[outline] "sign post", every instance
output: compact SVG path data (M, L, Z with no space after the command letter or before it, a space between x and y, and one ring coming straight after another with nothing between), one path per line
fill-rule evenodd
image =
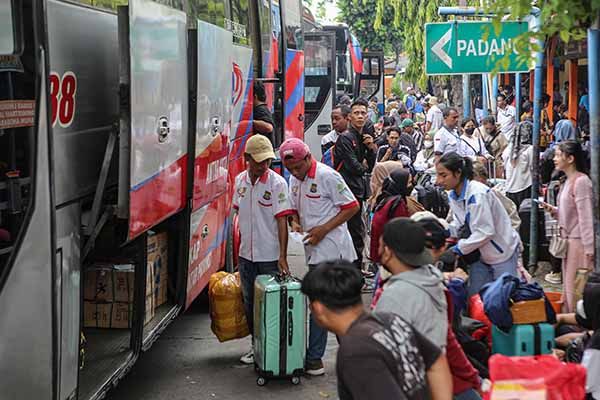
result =
M515 38L529 29L528 22L511 21L503 22L500 33L495 32L492 22L453 21L441 23L430 23L425 25L425 52L426 74L431 75L476 74L492 72L498 64L501 68L496 72L527 72L530 68L527 58L519 56L514 47L513 42ZM508 66L504 66L500 63L507 54L509 61Z

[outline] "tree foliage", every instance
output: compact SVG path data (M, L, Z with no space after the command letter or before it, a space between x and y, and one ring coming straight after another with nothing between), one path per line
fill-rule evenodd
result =
M400 27L394 24L394 13L382 13L379 19L379 25L378 29L374 29L379 13L379 9L375 12L379 0L338 0L336 3L340 12L338 16L339 21L347 24L360 43L363 49L376 50L382 50L393 53L397 58L403 46L403 35Z
M600 15L600 0L548 0L531 2L531 0L496 0L485 5L484 10L489 13L497 15L492 20L496 31L501 31L501 23L502 19L516 20L529 18L532 10L532 4L538 8L540 21L539 28L536 32L530 31L519 36L515 41L516 50L525 57L533 58L534 51L541 50L538 43L557 36L564 42L568 42L573 39L578 40L586 37L586 31Z

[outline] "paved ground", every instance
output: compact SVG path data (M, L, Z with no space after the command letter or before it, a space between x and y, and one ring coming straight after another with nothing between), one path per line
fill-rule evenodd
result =
M210 319L206 302L197 302L183 315L177 318L167 329L148 352L143 354L126 378L109 395L108 400L175 400L192 399L197 400L212 399L287 399L337 399L336 383L334 366L337 343L334 336L330 336L325 359L326 373L325 377L304 378L299 386L294 386L288 381L271 381L264 387L257 387L254 367L241 365L238 358L250 348L250 338L220 343L210 329ZM303 252L301 246L291 245L289 262L293 273L299 277L305 273Z

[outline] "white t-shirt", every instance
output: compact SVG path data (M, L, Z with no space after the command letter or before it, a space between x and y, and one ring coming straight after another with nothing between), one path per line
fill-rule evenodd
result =
M294 214L289 199L288 187L285 179L275 172L269 169L263 176L258 179L253 186L246 170L236 177L233 198L233 208L238 211L241 240L239 256L253 262L266 262L278 260L280 252L277 223L276 218L288 215Z
M468 135L464 134L460 136L460 137L464 144L463 149L465 153L464 156L468 156L474 159L477 157L487 156L488 152L486 148L484 140L474 134L469 137Z
M533 146L530 145L519 155L514 168L510 159L512 145L506 148L502 155L506 176L505 188L507 193L516 193L524 190L531 186L532 182L532 176L531 171L533 160Z
M456 129L449 131L446 127L442 126L437 132L434 137L434 153L444 154L452 152L455 152L462 156L468 156L474 154L473 152L468 152L468 147L461 139Z
M438 106L433 104L427 112L426 117L426 121L431 123L430 131L431 130L437 131L442 127L443 123L443 116L442 112Z
M289 183L291 208L298 213L301 226L305 232L316 226L324 224L333 218L342 210L353 207L359 204L342 177L337 171L313 159L311 168L302 182L291 175ZM318 264L325 261L337 259L345 259L353 262L357 257L349 231L346 223L340 225L327 234L316 246L306 245L305 250L306 262L310 265Z
M497 121L500 125L500 130L507 140L510 142L516 126L516 108L510 105L507 105L504 110L497 108Z
M321 141L321 146L323 146L329 143L336 143L339 136L339 134L335 129L331 131L324 136L323 137Z

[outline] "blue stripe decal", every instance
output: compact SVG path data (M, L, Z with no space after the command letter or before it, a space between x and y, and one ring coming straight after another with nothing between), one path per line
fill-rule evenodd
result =
M303 82L304 78L300 78L290 97L286 103L286 107L285 118L287 118L290 114L296 107L301 101L303 97L303 86L304 86Z
M467 205L469 205L476 204L476 200L475 195L471 195L469 199L468 200Z
M286 69L287 71L290 67L297 53L297 51L289 49L286 49Z
M501 253L504 253L503 249L493 240L490 241L491 243L496 249L498 251Z
M467 224L468 225L470 221L470 212L467 212L465 216L465 224Z

